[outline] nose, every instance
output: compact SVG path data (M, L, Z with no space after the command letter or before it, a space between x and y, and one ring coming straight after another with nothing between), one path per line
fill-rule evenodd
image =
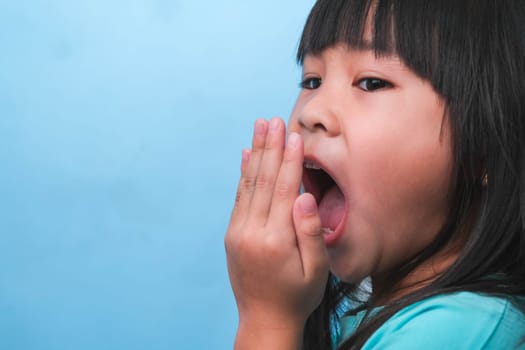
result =
M296 131L322 134L332 137L338 135L341 130L338 117L337 108L337 103L336 99L328 90L321 88L309 92L300 96L295 106L293 115L296 117Z

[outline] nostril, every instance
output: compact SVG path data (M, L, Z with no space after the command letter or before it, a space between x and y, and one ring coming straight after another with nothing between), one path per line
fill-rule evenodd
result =
M299 121L299 125L302 129L306 129L311 131L312 132L316 131L317 130L321 131L326 132L328 131L327 127L322 123L319 122L315 123L308 123L301 120Z
M327 132L327 128L321 123L318 123L314 124L314 129L320 129L325 132Z

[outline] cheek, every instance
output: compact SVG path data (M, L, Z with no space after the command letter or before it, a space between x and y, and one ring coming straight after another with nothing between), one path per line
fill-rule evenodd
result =
M452 155L448 133L445 129L442 135L433 128L419 128L417 126L413 128L393 128L383 133L372 132L354 136L355 151L351 154L355 162L351 170L353 186L353 197L365 220L373 223L372 226L383 232L391 233L400 239L422 231L437 232L442 224L448 208L447 197L452 169Z
M300 96L299 96L294 106L287 125L288 132L293 132L300 133L301 131L301 127L299 123L299 117L298 119L299 114L303 107L301 101Z
M399 150L393 154L386 149L380 150L369 150L360 172L356 174L353 194L354 198L349 219L352 237L362 237L358 240L360 249L356 253L356 259L362 261L374 261L378 263L375 267L365 266L377 272L384 271L419 252L433 240L445 222L448 211L448 197L450 173L451 169L449 159L441 149L439 157L428 150L406 152ZM361 252L367 252L365 257Z

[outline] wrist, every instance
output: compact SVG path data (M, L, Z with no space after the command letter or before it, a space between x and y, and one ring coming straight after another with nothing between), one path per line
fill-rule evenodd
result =
M241 319L239 325L235 341L235 350L256 350L260 349L285 350L299 350L302 346L304 324L296 322L271 321L264 319Z

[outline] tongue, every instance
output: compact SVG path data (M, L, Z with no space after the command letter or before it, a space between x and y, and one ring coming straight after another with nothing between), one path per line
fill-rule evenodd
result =
M340 190L338 186L335 185L327 191L321 200L319 204L319 212L321 220L321 226L324 228L328 228L334 231L342 220L344 215L345 205L344 196Z

